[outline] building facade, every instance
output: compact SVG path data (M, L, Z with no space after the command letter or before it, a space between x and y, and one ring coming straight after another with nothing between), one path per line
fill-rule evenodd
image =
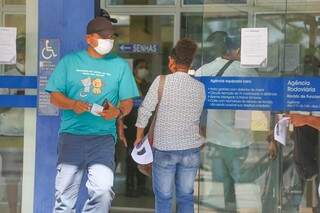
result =
M0 212L50 213L54 203L54 182L55 174L57 135L59 124L58 112L48 106L46 96L43 92L43 86L51 72L42 65L49 53L57 54L57 59L70 52L84 48L85 27L88 21L98 14L100 8L107 10L118 22L114 24L118 37L113 51L126 58L131 65L138 59L144 58L150 73L146 80L151 82L157 75L168 73L167 64L170 50L180 38L187 37L194 39L199 47L193 66L195 70L221 56L220 50L229 38L236 49L241 45L241 28L268 28L268 46L267 65L248 69L257 77L266 79L293 76L307 76L319 81L320 51L320 1L316 0L149 0L105 0L97 1L55 0L0 0L0 22L2 27L17 27L17 52L23 52L20 69L18 65L0 65ZM229 141L222 141L215 143L211 140L202 152L202 162L195 185L195 212L232 212L235 208L240 212L304 212L317 211L318 201L316 179L301 180L294 163L294 138L287 137L286 146L278 145L275 159L269 158L269 151L274 148L266 141L283 110L248 110L244 111L226 109L226 116L233 117L233 131L241 132L246 145L233 147L226 145ZM154 201L150 179L146 179L147 193L137 196L126 196L126 186L127 150L118 143L115 187L116 197L113 203L112 212L154 212ZM217 126L207 123L206 128L207 135L216 131ZM221 148L226 147L235 149L226 151L227 159L217 165L223 158ZM85 197L85 189L82 189L79 201L79 209ZM221 130L228 132L231 124L225 124ZM209 114L213 115L219 111L211 110ZM217 32L224 32L222 39ZM17 78L9 79L4 76L13 76ZM49 61L54 65L56 60ZM271 80L269 87L273 86ZM230 165L225 165L228 160Z

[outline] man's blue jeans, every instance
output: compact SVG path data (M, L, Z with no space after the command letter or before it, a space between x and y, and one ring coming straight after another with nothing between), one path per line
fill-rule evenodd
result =
M172 201L174 189L176 189L176 196L178 211L178 213L194 213L194 200L193 196L194 188L194 183L195 179L200 163L200 148L196 148L194 149L183 150L175 151L164 151L156 150L154 151L153 174L152 173L153 181L153 188L155 196L155 207L156 213L170 213L172 209Z
M88 190L88 198L81 213L107 213L109 211L114 194L112 190L114 179L114 174L113 170L115 165L114 161L115 143L112 135L92 136L75 135L67 133L62 133L59 138L58 153L58 160L57 173L55 185L55 206L53 212L56 213L75 213L76 203L78 196L79 190L83 175L87 173L87 179L86 186Z
M114 193L112 190L114 175L112 170L106 166L101 164L96 164L88 167L88 181L86 182L86 186L88 190L88 195L89 197L85 204L83 208L82 213L108 213L111 206L111 202L114 197ZM59 164L57 168L58 172L56 178L56 188L55 197L56 199L54 208L53 213L75 213L76 203L81 182L83 175L85 171L77 166L65 164Z

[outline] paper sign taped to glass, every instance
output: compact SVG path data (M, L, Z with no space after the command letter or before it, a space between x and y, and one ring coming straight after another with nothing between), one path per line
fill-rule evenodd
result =
M240 61L241 67L250 68L254 68L267 67L268 49L268 28L242 28L241 31L241 57Z
M234 125L236 129L249 129L253 131L269 131L270 117L270 112L266 111L259 111L241 110L236 110L235 113L235 125Z
M17 32L17 28L7 27L0 27L0 64L15 64L16 62L16 42Z
M147 135L140 143L135 146L131 154L132 157L135 162L139 164L145 165L149 164L153 162L153 155L151 147Z

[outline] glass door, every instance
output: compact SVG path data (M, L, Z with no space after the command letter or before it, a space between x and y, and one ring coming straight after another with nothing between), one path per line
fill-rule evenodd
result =
M0 212L7 213L18 213L23 210L32 212L33 198L33 182L34 172L33 168L34 164L35 125L36 113L36 96L37 80L36 76L31 76L36 74L36 60L34 56L37 41L35 37L35 17L34 13L35 7L34 2L30 1L27 4L25 0L6 0L1 2L0 9L0 26L5 27L16 28L17 32L16 41L16 63L12 64L1 64L0 67Z
M318 115L309 108L299 112L283 109L279 111L274 109L266 110L257 109L235 110L226 107L222 109L208 109L206 124L207 144L203 152L203 163L200 170L198 193L200 212L319 212L318 177L318 155L319 131L307 124L300 127L289 125L285 146L273 140L275 124L281 117L296 114L319 119ZM297 79L308 76L312 79L319 82L319 15L311 11L319 11L319 5L310 1L293 1L289 0L277 1L237 1L223 1L205 0L203 23L203 63L211 70L201 69L199 75L206 76L210 73L214 76L233 55L228 54L241 47L241 28L268 28L268 45L267 66L252 68L240 67L239 56L232 58L231 69L226 69L221 79L234 78L239 79L249 77L262 80L268 84L269 79L284 80L289 76ZM314 99L313 106L318 106L319 102ZM285 96L281 91L278 97ZM277 86L270 83L270 87Z
M160 74L167 73L168 56L173 44L173 27L174 17L169 15L119 15L111 13L112 17L117 19L119 22L115 24L118 37L116 41L115 51L129 62L133 70L142 98L146 93L154 78ZM137 116L137 110L139 106L139 101L135 100L135 106L130 115L126 117L124 121L125 125L125 135L128 145L126 149L120 140L117 145L116 159L117 165L115 183L115 192L117 196L113 202L112 212L153 212L154 204L154 200L151 183L151 179L143 175L137 170L137 166L133 161L130 155L133 147L133 143L135 139L135 123Z

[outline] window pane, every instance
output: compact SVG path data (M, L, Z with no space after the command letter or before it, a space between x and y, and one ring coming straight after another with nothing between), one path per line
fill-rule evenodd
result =
M204 4L202 3L209 4L244 4L248 1L246 0L184 0L184 4Z
M173 5L175 4L175 0L107 0L107 4L110 5Z
M141 96L143 97L156 76L160 74L164 74L168 72L168 56L173 46L174 22L174 16L156 15L118 15L111 14L112 18L117 18L118 22L115 26L115 31L119 36L116 40L116 44L114 50L120 55L127 60L132 67ZM128 150L119 142L116 149L117 163L116 175L114 187L114 190L117 195L112 204L114 208L130 208L131 212L154 212L154 198L152 191L151 179L145 177L138 172L136 163L134 163L130 155L135 137L135 123L138 110L136 103L131 113L123 120L126 127L125 133L128 144ZM119 212L129 212L127 209Z
M197 42L198 46L198 50L193 62L192 69L196 69L200 67L202 62L202 28L203 18L202 14L198 13L191 13L193 14L183 13L181 19L181 37L187 37L192 39Z
M12 5L25 5L26 4L26 0L5 0L5 4Z
M0 108L0 153L1 169L0 173L1 185L1 191L0 196L2 201L0 206L1 212L17 212L21 207L21 188L22 178L23 158L23 154L24 116L24 109L10 108Z
M265 140L270 130L270 126L271 116L270 112L252 111L209 109L207 111L207 118L204 123L207 140L206 149L203 150L203 156L202 167L200 171L200 179L199 204L202 212L206 209L211 212L275 212L276 206L272 201L272 195L276 192L277 178L271 179L269 173L275 178L278 174L275 166L278 161L268 162L268 150ZM203 64L207 64L197 71L197 76L216 76L228 62L222 77L229 77L260 76L259 70L241 68L240 64L238 51L240 44L241 28L248 27L248 14L239 10L239 12L227 12L223 13L223 11L205 13L203 21Z
M15 65L5 65L4 72L5 75L24 75L25 71L24 69L25 61L25 42L26 22L26 16L23 14L6 14L5 17L5 27L13 27L17 28L17 64Z
M17 35L25 34L26 28L26 16L23 14L6 14L5 17L5 27L16 27L17 29Z

